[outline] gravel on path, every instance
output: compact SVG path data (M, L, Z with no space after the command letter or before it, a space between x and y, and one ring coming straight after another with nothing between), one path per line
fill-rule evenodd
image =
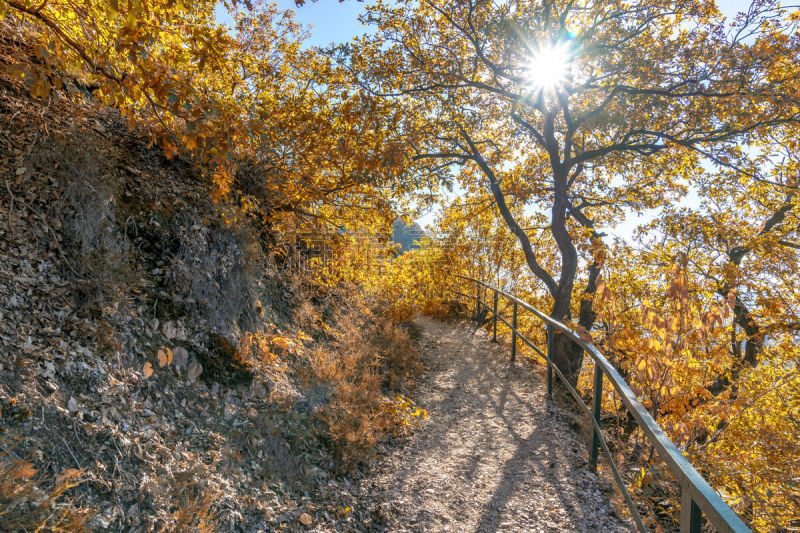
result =
M371 474L362 482L362 494L371 499L387 525L385 532L553 532L558 531L595 532L633 531L616 514L608 500L610 487L595 476L586 465L586 446L570 427L571 414L546 402L543 381L531 362L522 360L511 366L507 350L492 342L484 330L466 322L455 324L420 316L415 321L422 331L422 352L428 372L413 396L417 404L428 411L429 417L420 430L403 444L385 448Z

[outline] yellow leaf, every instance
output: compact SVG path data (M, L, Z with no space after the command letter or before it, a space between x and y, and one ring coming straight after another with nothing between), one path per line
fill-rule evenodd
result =
M653 350L659 350L663 348L662 344L659 340L655 338L651 338L649 342L649 347Z
M153 373L153 368L151 363L150 362L146 362L143 367L143 374L145 378L149 378Z
M290 347L290 343L287 339L280 337L274 337L272 340L273 345L280 347L285 349Z
M198 146L196 137L192 136L186 136L183 140L185 145L188 150L193 151L198 147L196 146Z

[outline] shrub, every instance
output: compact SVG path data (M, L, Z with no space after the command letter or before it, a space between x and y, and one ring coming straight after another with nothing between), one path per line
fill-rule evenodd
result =
M372 455L377 442L386 436L407 434L427 414L400 394L410 388L412 380L422 369L418 352L414 347L408 333L387 318L377 317L359 305L339 315L332 330L335 341L329 346L317 348L308 353L304 379L309 387L323 385L327 391L327 399L317 411L317 415L324 423L327 439L341 471L351 471Z

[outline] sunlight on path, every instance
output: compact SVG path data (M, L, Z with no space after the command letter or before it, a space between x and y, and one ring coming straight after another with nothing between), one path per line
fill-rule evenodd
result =
M408 442L388 451L364 486L388 521L388 531L496 532L501 531L577 531L582 532L629 531L607 502L609 489L586 468L583 453L585 446L569 428L569 415L551 407L549 415L541 381L530 362L520 362L510 367L508 352L488 340L485 332L465 323L452 324L421 317L415 321L423 329L423 356L428 369L427 376L414 395L416 402L429 411L429 422Z

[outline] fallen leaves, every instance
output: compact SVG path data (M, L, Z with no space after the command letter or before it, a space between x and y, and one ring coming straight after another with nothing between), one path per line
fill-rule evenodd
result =
M307 513L303 513L298 516L298 521L303 525L307 527L311 526L313 522L313 518Z
M173 351L169 348L163 348L158 351L157 355L158 359L159 367L163 367L172 363L173 359Z
M56 476L56 484L62 489L66 489L78 486L82 482L80 479L83 474L81 470L70 468L63 470Z
M159 369L172 364L174 358L174 352L168 347L163 347L158 350L157 355ZM154 371L153 365L149 360L143 364L142 373L145 378L149 378L153 375Z
M15 465L15 470L12 477L17 480L25 479L29 479L35 475L38 470L34 468L32 463L24 461L18 461Z
M184 367L187 365L189 356L188 352L185 348L181 347L177 347L173 350L174 358L174 366L179 369Z
M187 376L190 382L194 382L202 374L203 368L201 364L195 360L192 360L189 364L187 370Z

